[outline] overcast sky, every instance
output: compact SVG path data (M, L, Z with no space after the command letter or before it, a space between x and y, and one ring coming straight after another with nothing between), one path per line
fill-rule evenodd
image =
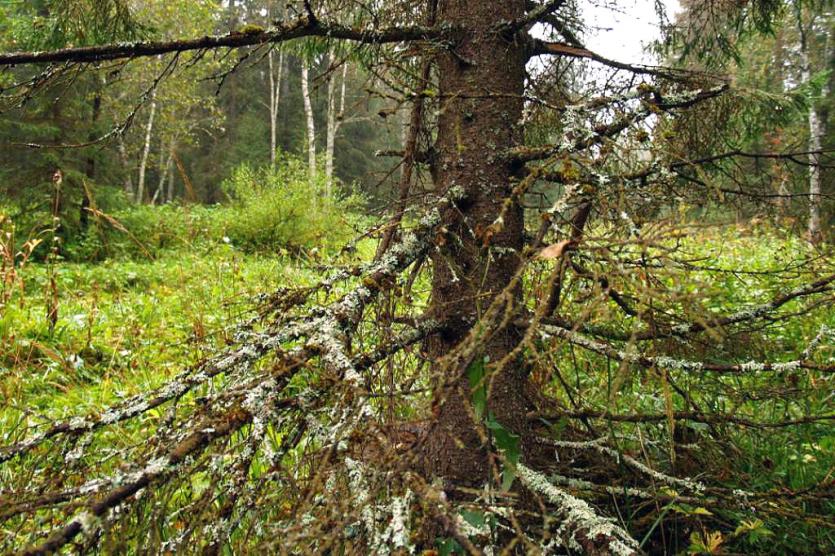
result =
M654 64L658 61L643 51L644 46L659 38L660 32L658 17L656 13L654 0L584 0L581 4L587 30L585 37L585 45L593 51L607 58L629 63ZM668 18L672 21L679 8L679 0L661 0L666 9Z

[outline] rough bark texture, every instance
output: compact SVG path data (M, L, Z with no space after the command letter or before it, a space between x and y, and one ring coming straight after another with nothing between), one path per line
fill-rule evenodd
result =
M446 354L463 339L478 316L510 281L518 266L523 237L523 216L521 207L516 203L506 212L502 229L490 239L484 233L500 214L503 200L510 197L512 179L517 169L501 155L521 142L525 56L523 45L512 42L495 31L499 22L516 19L524 15L524 0L497 2L462 0L444 0L439 3L438 22L466 28L455 50L439 57L439 83L442 102L438 124L436 184L439 192L460 186L466 193L466 199L444 216L448 230L433 258L432 316L443 324L443 332L429 341L429 350L437 359ZM469 408L471 395L466 373L453 367L447 378L459 377L436 403L437 428L427 451L427 466L432 473L459 484L483 484L488 477L487 452ZM526 428L525 372L516 365L509 365L493 379L487 407L505 428L522 434ZM484 354L495 363L511 350L515 339L508 330L497 335L486 345Z

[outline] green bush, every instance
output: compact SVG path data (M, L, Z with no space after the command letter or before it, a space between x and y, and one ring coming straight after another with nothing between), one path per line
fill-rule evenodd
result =
M270 250L284 248L294 252L313 248L328 249L341 245L349 238L358 219L356 214L360 199L354 194L337 198L324 196L326 185L323 171L313 182L309 179L306 165L298 158L284 155L274 167L253 168L246 164L239 166L221 186L230 199L230 204L215 213L226 237L232 244L247 250Z
M137 205L105 215L91 218L90 226L83 235L76 236L64 246L64 258L75 261L97 261L109 258L155 258L162 250L198 246L209 241L219 241L221 237L217 231L215 209L211 207L168 204L160 206Z
M361 198L354 193L327 198L324 172L314 181L309 180L306 164L296 157L283 155L275 168L265 167L255 168L247 164L240 165L222 185L229 203L213 206L168 204L160 206L136 205L110 213L91 216L89 228L83 233L77 230L65 236L61 254L64 260L93 262L111 258L155 258L165 250L187 248L208 248L222 242L248 252L285 251L297 253L316 248L323 252L342 246L360 225Z

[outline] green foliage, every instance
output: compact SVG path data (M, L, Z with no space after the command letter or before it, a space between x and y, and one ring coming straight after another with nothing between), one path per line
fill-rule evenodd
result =
M219 212L218 225L233 244L250 250L273 249L279 246L296 252L301 249L338 247L349 238L356 219L349 214L359 207L360 198L354 195L339 199L328 198L323 195L325 184L324 172L319 172L316 180L312 182L308 178L306 165L297 157L281 156L275 168L266 167L254 168L246 164L237 168L229 179L223 183L222 189L232 201L227 209Z
M485 422L493 437L494 442L497 448L502 455L503 459L502 478L502 490L509 491L516 476L516 466L518 465L521 454L520 443L520 437L509 431L500 423L496 420L494 415L490 413Z
M755 0L751 2L738 3L726 2L708 2L706 6L698 1L685 6L689 8L675 27L671 29L665 48L669 51L674 51L681 61L695 59L704 64L722 67L728 60L739 61L743 58L738 45L742 39L772 34L776 25L786 8L785 0Z
M225 186L235 199L226 207L143 207L118 214L121 224L146 242L154 257L103 261L96 264L61 262L55 271L59 296L59 322L50 333L44 304L49 275L45 265L27 265L19 271L23 284L0 312L0 386L6 399L27 400L27 408L47 420L70 414L87 413L126 396L157 386L181 369L228 341L229 325L239 321L255 295L289 284L303 285L316 281L316 271L299 260L259 249L257 253L244 253L235 242L224 243L222 222L245 209L243 202L269 198L252 192L252 183L264 188L263 176L274 173L242 168L240 175ZM724 314L733 307L756 305L805 281L805 275L766 272L809 250L803 241L763 225L733 226L717 231L701 230L682 240L682 256L707 268L734 268L744 273L692 272L692 280L682 281L674 269L661 277L673 300L655 299L672 307L678 299L698 298L698 305L674 308L689 319L706 311ZM725 487L762 491L805 488L823 479L832 467L835 441L830 429L816 424L764 431L724 428L716 444L703 435L703 427L679 425L699 448L680 457L677 465L693 465L694 472L727 470ZM811 523L767 516L758 521L743 509L673 502L664 509L649 541L675 527L679 520L703 524L704 528L686 532L683 550L698 554L713 551L776 554L794 553L805 547L808 554L821 553L832 541L830 532ZM723 413L755 414L764 421L826 412L831 381L816 382L804 374L757 373L743 376L716 377L697 374L681 377L680 387L700 406ZM616 413L664 411L657 375L637 372L626 376L615 397L609 395L610 384L594 370L608 367L605 358L578 351L561 368L591 404L596 401ZM824 323L835 328L834 315L818 309L803 319L786 321L745 336L725 339L737 345L732 351L739 360L780 360L784 353L801 351ZM495 448L502 453L502 488L510 488L520 453L518 437L508 432L486 408L485 361L479 358L467 369L475 408L479 407ZM639 428L633 423L612 423L612 433L626 453L639 454L643 449L662 462L671 439L665 426ZM158 414L118 428L104 440L116 450L143 440L142 427L155 426ZM0 430L12 431L27 417L22 408L11 405L0 410ZM622 507L623 520L633 526L642 518L645 505L629 499ZM769 400L748 399L745 394L766 388L786 389L785 397ZM589 324L607 324L629 330L633 323L595 312ZM301 178L286 158L276 171L278 183ZM728 346L699 346L701 358L712 359L726 353ZM464 512L461 517L475 528L491 524L479 513ZM114 228L106 241L124 241L123 254L130 254L132 241ZM449 538L439 543L439 553L461 553L459 543ZM733 458L721 457L724 437L740 449ZM833 348L825 346L813 357L822 364L831 361ZM811 391L801 404L791 396L792 387ZM569 404L558 384L550 394L563 403ZM673 396L676 410L688 407L683 397ZM785 308L788 313L802 308L803 299ZM832 501L809 501L825 510ZM201 476L194 478L194 489L203 489Z
M213 206L169 204L159 206L133 205L108 212L103 208L127 204L120 192L104 189L101 193L110 193L95 200L102 203L91 215L89 227L81 231L75 212L69 211L60 219L61 258L68 261L91 262L113 259L152 260L173 249L210 250L221 242L247 252L290 252L295 254L314 250L320 255L342 247L366 221L360 214L363 205L361 197L356 194L334 199L324 198L324 176L312 183L308 180L306 165L292 156L283 156L275 169L240 166L222 186L228 200L226 204ZM25 206L13 200L0 209L0 219L15 224L15 248L19 250L25 242L43 237L51 232L50 200L45 193L39 210L26 210ZM33 259L44 260L49 250L49 242L41 242L33 252Z
M478 358L467 368L467 375L472 394L472 403L477 419L481 420L485 412L487 400L487 385L485 382L485 363L483 358Z
M707 315L728 315L742 308L758 306L809 281L811 276L831 274L833 261L822 257L805 241L766 222L698 229L680 240L678 256L683 261L699 261L692 269L670 268L654 276L662 282L648 297L652 303L687 322L695 322ZM708 412L752 416L752 420L773 422L831 414L832 379L799 370L777 373L759 372L720 376L709 373L679 373L675 391L665 396L665 377L659 373L621 367L609 359L566 347L554 359L572 362L559 370L594 408L617 414L662 414L697 406ZM767 492L798 491L825 482L835 463L835 434L827 421L792 427L761 429L678 421L673 432L665 423L643 428L627 423L610 423L608 433L621 439L619 446L624 453L648 454L696 478L700 474L726 477L725 488ZM835 541L832 532L800 517L763 516L761 525L751 522L751 515L743 508L674 503L666 507L647 535L648 552L662 534L675 535L682 519L704 523L707 530L694 534L690 550L694 553L709 553L719 546L728 553L785 554L789 553L826 554ZM708 331L703 342L672 342L664 345L674 357L729 364L750 361L785 361L788 354L802 353L822 331L835 329L835 314L828 305L814 306L800 298L781 308L780 315L803 314L801 319L776 319L758 328L738 331ZM594 308L587 324L628 336L637 320L605 307ZM835 361L832 339L823 340L810 358L823 366ZM623 509L627 525L641 520L641 503L637 500ZM808 504L822 515L835 512L833 501L821 498ZM547 392L568 407L572 406L556 381ZM626 276L615 288L632 288ZM651 260L661 251L647 250L643 255ZM728 446L735 446L733 457L728 457ZM677 453L674 463L669 460L672 449ZM763 397L754 392L769 392Z
M60 263L56 272L59 301L59 319L54 331L50 334L44 304L44 293L49 278L44 265L29 265L18 274L23 287L16 290L9 303L0 308L0 384L5 399L25 399L42 414L55 416L116 402L117 398L150 389L203 356L205 350L225 344L228 325L236 323L254 295L286 283L303 284L314 280L316 273L283 256L247 255L223 243L197 251L180 249L164 251L155 261L110 261L93 264ZM7 406L0 411L0 431L14 430L11 424L22 415L14 406Z
M220 240L223 231L217 228L218 208L210 207L169 204L160 206L138 205L116 211L111 214L93 218L94 225L75 241L67 242L64 254L67 259L75 261L95 261L109 258L154 259L167 249L188 248L207 248Z
M0 6L0 30L5 31L5 40L10 42L12 46L21 49L36 49L59 48L71 46L85 46L138 38L144 35L147 29L136 21L129 4L124 0L38 0L31 2L12 2L13 6Z

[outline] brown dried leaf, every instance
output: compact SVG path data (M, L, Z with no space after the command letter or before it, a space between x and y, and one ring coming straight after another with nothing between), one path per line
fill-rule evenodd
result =
M554 244L553 244L541 250L538 257L545 259L554 259L562 257L563 254L567 248L571 245L572 241L570 240L564 240Z

